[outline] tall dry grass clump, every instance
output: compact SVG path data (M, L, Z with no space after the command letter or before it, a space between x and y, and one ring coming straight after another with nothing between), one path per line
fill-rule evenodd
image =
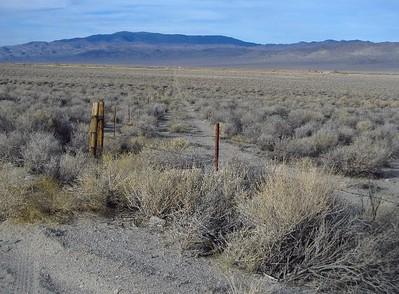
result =
M27 222L42 222L51 221L62 222L69 220L75 208L74 196L64 191L56 180L46 176L32 176L23 168L17 168L7 164L0 164L0 220L8 218L18 221Z
M160 170L149 167L131 172L125 181L123 195L125 200L130 208L136 209L144 215L148 217L153 216L166 217L177 211L184 209L190 209L194 202L199 195L202 176L202 171L198 169L192 169L180 170L176 169L164 170Z
M76 201L78 205L83 211L88 210L102 213L106 212L108 208L116 208L120 206L123 189L124 184L134 168L141 165L134 155L124 154L115 158L111 155L107 155L103 156L102 161L96 164L92 164L85 168L80 175L77 176L76 183L73 185L72 190L75 195Z
M23 204L24 195L28 190L28 186L29 181L28 174L23 168L17 168L9 164L4 164L0 163L0 220L15 216L15 213L19 207Z
M28 222L66 222L70 220L73 215L73 213L76 209L76 205L74 196L66 191L63 190L61 185L53 178L46 176L40 176L32 181L23 195L23 201L19 207L15 210L15 218L17 221Z
M258 224L265 224L269 229L273 228L273 233L280 234L281 232L290 231L295 225L326 211L334 201L332 194L335 188L334 182L329 177L320 175L320 170L311 166L310 162L306 161L297 164L292 167L285 165L281 165L276 167L273 173L268 176L256 196L249 200L239 204L241 210L243 214L248 216L252 221Z
M73 187L81 206L91 210L97 211L109 208L127 209L140 214L145 217L157 216L158 217L168 217L175 212L184 208L188 208L194 201L193 199L197 197L199 192L198 186L202 176L202 170L194 168L186 169L166 168L152 165L147 156L143 156L144 152L139 154L125 154L115 157L110 155L104 156L101 163L85 169L77 179L77 183Z

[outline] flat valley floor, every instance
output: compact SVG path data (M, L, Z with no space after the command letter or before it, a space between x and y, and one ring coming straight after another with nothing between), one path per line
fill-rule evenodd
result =
M189 145L196 157L205 168L212 168L214 121L222 121L221 158L222 168L232 161L239 161L252 166L267 166L278 161L276 142L269 147L269 136L281 136L262 126L274 125L277 113L281 118L286 111L292 125L298 121L288 114L299 109L312 111L307 127L321 128L326 120L346 127L353 138L385 126L393 128L399 120L399 73L357 73L276 70L154 68L139 68L87 65L22 65L0 64L0 104L4 111L29 105L29 113L40 109L44 112L57 108L65 112L74 124L88 127L91 102L104 98L106 105L106 131L105 144L106 152L113 152L120 140L144 136L139 132L151 132L151 140L181 140ZM217 257L196 257L182 251L173 236L172 228L146 220L138 224L127 214L117 216L101 217L88 214L79 215L67 224L47 223L27 224L4 219L0 221L0 293L262 293L313 293L310 289L289 287L265 276L248 274L237 270L226 270L218 261ZM399 163L393 154L387 163L372 176L363 174L351 176L339 171L335 176L340 188L335 192L348 201L358 206L365 205L370 188L380 200L381 210L388 210L399 205ZM317 149L317 153L306 153L296 146L284 151L286 156L310 157L318 164L327 164L323 160L332 149ZM168 111L157 123L149 121L145 110L147 106L158 103L167 105ZM304 123L290 132L289 146L299 142ZM115 106L117 110L116 136L113 137L113 110ZM160 153L164 160L174 160L171 154L163 156L159 143L154 151ZM139 125L139 121L151 126L150 131ZM23 122L24 112L13 119ZM323 118L314 117L314 113L323 113ZM283 104L284 110L272 108ZM264 108L264 114L258 114ZM256 116L258 121L251 121Z

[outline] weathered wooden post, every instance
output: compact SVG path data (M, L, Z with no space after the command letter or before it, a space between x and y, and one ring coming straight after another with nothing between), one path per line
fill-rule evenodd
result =
M129 126L131 122L131 109L129 104L128 106L128 122Z
M96 154L97 156L101 156L103 151L104 139L104 127L105 125L104 120L105 106L104 101L105 100L101 99L98 104L98 110L97 129L97 150Z
M220 124L219 122L215 124L215 140L214 157L214 166L216 171L220 170L219 169L219 159L220 135Z
M98 102L94 102L92 106L91 117L91 119L89 129L89 153L93 156L95 157L97 152L97 128L99 109L99 104Z

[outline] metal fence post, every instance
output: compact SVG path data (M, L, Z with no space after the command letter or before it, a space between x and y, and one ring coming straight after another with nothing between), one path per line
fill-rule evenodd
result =
M113 117L113 135L115 138L116 134L116 115L117 109L116 111L116 106L114 106Z
M98 110L97 131L97 150L96 154L97 156L101 156L103 151L104 141L104 128L105 124L104 120L105 116L104 117L105 110L105 106L104 101L105 100L101 99L98 104Z
M220 124L219 122L215 124L215 138L214 163L215 170L218 171L219 169L219 161L220 143Z

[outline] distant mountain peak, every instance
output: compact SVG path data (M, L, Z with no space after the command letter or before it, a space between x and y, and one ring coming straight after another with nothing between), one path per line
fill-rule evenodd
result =
M120 42L145 44L154 45L208 45L231 46L253 47L259 45L259 44L244 41L230 37L218 35L194 35L172 34L166 34L146 32L135 32L122 31L111 34L98 34L80 38L66 39L55 41L64 43L83 41L96 43L109 42L115 43Z

